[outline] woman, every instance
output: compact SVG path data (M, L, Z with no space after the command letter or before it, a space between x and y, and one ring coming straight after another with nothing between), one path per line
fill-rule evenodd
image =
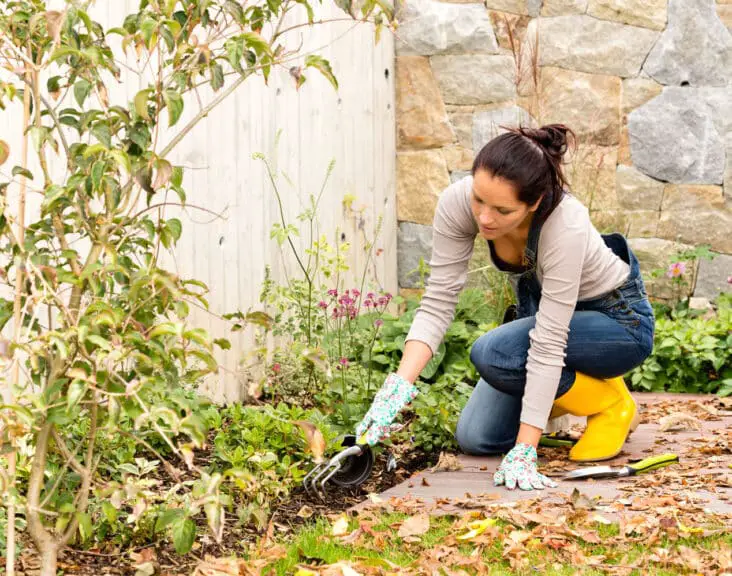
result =
M636 259L622 234L602 235L592 225L587 208L566 191L561 161L574 134L565 125L553 124L536 129L524 128L511 129L487 143L473 162L472 175L448 187L440 197L434 220L431 275L409 333L398 372L390 374L356 432L372 445L385 438L397 413L417 395L413 384L441 342L453 316L459 293L464 285L476 234L487 240L494 265L509 276L518 300L513 319L479 338L471 349L471 359L481 377L459 420L455 435L463 451L478 455L506 453L494 477L494 484L526 490L557 486L537 470L536 448L549 418L567 413L587 417L587 428L569 455L574 461L599 461L617 456L637 420L636 406L621 376L642 363L653 348L654 319Z

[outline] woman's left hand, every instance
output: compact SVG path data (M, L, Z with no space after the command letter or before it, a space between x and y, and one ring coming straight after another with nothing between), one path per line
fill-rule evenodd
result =
M514 447L504 458L494 476L494 486L504 485L510 490L515 489L517 485L521 490L542 490L546 487L557 487L557 483L537 471L537 463L538 459L535 447L531 444L517 443Z

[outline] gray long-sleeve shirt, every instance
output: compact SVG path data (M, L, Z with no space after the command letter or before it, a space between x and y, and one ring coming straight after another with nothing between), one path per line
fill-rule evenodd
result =
M629 276L629 266L609 249L591 222L588 211L574 196L566 195L543 225L538 245L537 274L542 287L542 294L534 328L530 332L530 346L527 363L527 381L522 405L521 422L543 429L547 423L565 361L569 324L577 302L601 296L620 286ZM433 223L433 248L430 262L431 272L425 291L407 338L427 344L434 353L442 341L454 315L459 293L464 286L478 228L471 211L472 177L468 176L448 187L440 196Z

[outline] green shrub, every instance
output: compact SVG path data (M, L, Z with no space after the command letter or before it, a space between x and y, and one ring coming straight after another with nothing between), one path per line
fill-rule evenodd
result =
M220 471L228 481L223 488L236 504L236 512L242 524L254 524L260 529L266 527L271 507L289 495L293 488L300 486L304 477L313 465L313 457L309 441L300 426L314 425L323 435L326 446L332 446L337 433L318 410L307 410L281 403L276 406L265 406L259 407L234 404L222 410L211 410L208 416L212 428L219 430L214 439L214 458L210 469Z
M732 295L724 294L717 299L717 313L711 317L702 311L690 310L685 302L671 310L658 307L653 351L650 357L630 374L631 387L636 390L699 393L716 393L723 396L732 395Z

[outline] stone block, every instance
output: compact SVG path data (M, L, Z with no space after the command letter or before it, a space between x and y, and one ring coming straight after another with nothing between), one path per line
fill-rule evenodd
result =
M588 4L588 0L544 0L541 11L541 16L543 17L566 16L564 15L583 14L586 12Z
M694 296L711 299L716 299L719 294L732 292L732 285L729 281L732 276L732 255L726 254L717 254L713 260L702 259L699 263L696 284L694 291Z
M651 51L642 68L650 76L662 84L673 86L727 86L732 75L732 36L717 14L714 0L668 0L668 25Z
M396 50L399 55L423 55L471 53L498 53L498 45L485 7L481 3L459 4L451 4L428 0L409 0L399 12L398 17L400 25L396 34Z
M658 181L645 175L633 167L621 165L617 167L617 177L616 181L618 201L621 208L632 210L660 210L664 192L664 183Z
M637 76L645 60L658 37L659 32L645 28L600 20L586 15L571 15L549 18L540 18L529 25L528 35L532 36L532 27L538 22L540 42L539 58L541 66L552 66L596 74L630 77Z
M611 147L588 145L580 145L570 158L565 168L565 174L568 179L572 192L591 210L619 210L616 185L617 148Z
M437 82L434 77L428 58L417 56L401 56L396 58L396 111L398 146L402 148L434 148L453 142L455 135L450 125Z
M659 31L665 29L667 18L667 0L589 0L587 14L599 19L614 21L630 25L648 28Z
M651 210L637 210L635 211L630 211L626 213L627 221L627 228L626 232L629 238L651 238L656 236L660 212Z
M725 204L723 190L721 186L705 185L681 185L667 184L664 189L662 210L693 211L705 211L723 208Z
M473 142L473 149L476 154L493 138L504 132L501 126L534 126L535 123L526 110L517 106L504 107L474 113L472 138Z
M661 213L657 234L661 238L693 245L709 244L713 250L725 253L732 253L732 210L726 208L717 210L699 211L679 210L665 211Z
M540 98L543 123L565 123L573 129L581 142L606 146L619 144L619 114L621 82L619 77L596 74L592 74L559 68L546 67L541 69L540 88Z
M729 89L700 89L684 87L668 87L658 96L630 113L628 119L632 162L639 170L656 179L674 183L722 184L725 165L724 140L723 135L727 127L729 108Z
M465 111L460 109L448 111L448 117L453 130L456 136L458 145L471 150L473 145L472 138L473 110Z
M513 99L516 95L514 58L507 54L496 55L472 55L453 55L433 56L431 60L432 68L440 88L444 101L449 104L472 105L499 102Z
M458 145L445 146L441 151L445 160L447 167L449 171L456 171L454 170L466 171L471 170L474 158L474 154L472 150Z
M398 282L400 288L420 288L420 276L418 272L421 258L426 265L430 263L432 248L432 227L408 222L400 222L398 227L397 240L397 252Z
M437 202L439 196L450 183L448 170L444 157L440 150L426 150L413 152L397 152L397 220L402 221L424 224L428 225L432 223Z

